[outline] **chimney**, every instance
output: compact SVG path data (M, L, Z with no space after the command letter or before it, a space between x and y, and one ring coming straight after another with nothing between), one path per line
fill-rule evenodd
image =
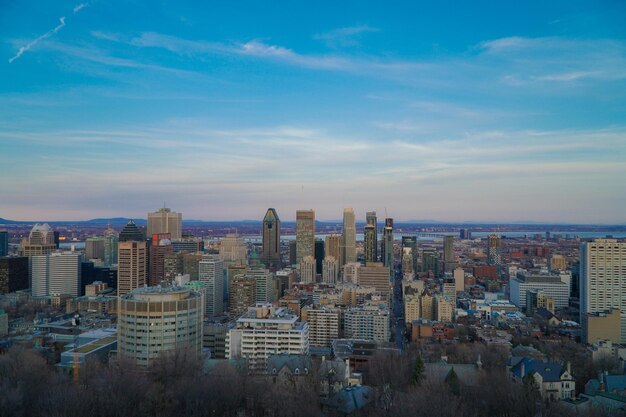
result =
M570 375L571 377L571 362L569 361L567 361L566 366L567 371Z
M522 360L521 365L520 374L520 378L523 378L525 375L525 365L524 360Z

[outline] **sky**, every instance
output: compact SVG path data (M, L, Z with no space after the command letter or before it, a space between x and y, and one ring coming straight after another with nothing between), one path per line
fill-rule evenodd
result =
M165 204L189 219L218 220L262 219L267 207L275 207L283 220L293 220L297 209L315 209L318 220L341 219L343 207L352 206L361 221L369 209L399 220L514 222L521 221L597 224L626 224L626 3L622 1L433 2L411 1L222 1L198 2L119 0L69 1L4 0L0 6L0 217L18 220L81 220L100 217L143 217Z

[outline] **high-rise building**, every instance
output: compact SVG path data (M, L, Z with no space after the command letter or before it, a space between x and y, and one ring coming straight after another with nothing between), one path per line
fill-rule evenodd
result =
M35 297L48 297L55 294L76 297L81 294L81 254L73 252L59 252L46 255L32 255L31 262L32 295Z
M422 272L430 272L436 276L439 275L439 256L436 249L430 248L425 248L422 252Z
M104 245L104 265L107 266L117 265L118 261L117 259L118 251L118 236L116 232L112 229L108 228L103 234L105 240Z
M300 275L300 282L305 283L312 283L316 282L316 261L312 256L307 256L302 259L299 265Z
M500 252L501 240L499 236L493 234L488 236L488 265L494 265L501 266L501 257Z
M270 304L258 303L236 321L236 328L230 330L226 342L226 359L246 359L250 371L264 374L268 357L273 354L290 354L307 355L309 351L309 328L308 323L299 321L299 317L289 312L285 307L275 307Z
M224 262L218 255L205 255L199 263L199 281L205 283L204 289L205 295L205 314L209 317L219 316L223 314L224 310L223 304L224 266Z
M385 218L385 226L383 232L382 253L382 259L383 265L393 270L393 258L394 260L393 243L394 239L393 236L393 218Z
M264 217L262 227L262 238L263 246L261 259L267 266L278 269L282 267L280 245L280 220L275 209L273 208L269 208Z
M344 315L344 334L346 338L350 338L371 341L379 343L384 343L389 341L391 336L390 327L390 318L389 311L386 306L363 305L347 309Z
M19 252L20 256L44 255L52 253L57 249L54 239L54 234L47 223L45 224L35 224L29 234L28 239L22 240Z
M147 284L147 277L148 273L147 266L147 243L143 237L143 233L137 227L131 219L120 233L118 245L118 269L117 292L118 296L127 294L133 290L142 287Z
M463 228L461 228L459 232L459 235L460 239L465 240L467 240L472 239L472 235L471 230Z
M325 283L334 284L338 282L339 272L339 262L332 256L325 256L322 267L322 281Z
M243 239L237 234L227 234L220 242L220 255L227 264L234 263L247 264L248 260L247 246Z
M332 341L339 338L339 334L341 318L341 312L339 309L322 306L312 306L303 309L301 314L302 320L307 322L309 327L309 344L313 347L331 347Z
M184 254L173 252L175 253L165 254L163 261L164 269L164 277L166 281L172 282L177 275L183 275L183 264Z
M418 264L417 237L415 236L402 236L401 240L402 246L402 270L403 274L412 273L416 273Z
M364 252L365 262L378 262L378 235L377 222L376 211L366 212L366 223L364 231Z
M165 271L165 256L173 254L173 250L169 233L162 233L160 234L153 234L150 243L149 259L150 258L149 266L148 285L151 286L162 285L166 278Z
M518 272L516 277L510 280L510 299L513 304L522 309L526 308L526 300L527 290L532 290L534 289L543 290L546 295L554 299L555 308L563 308L568 306L569 301L570 289L568 284L562 281L560 275L540 274L534 274L526 272Z
M316 238L315 241L315 247L314 254L315 252L316 269L317 273L322 271L322 262L326 255L325 254L325 242L324 240L320 238Z
M275 276L274 273L267 269L263 268L248 268L245 273L246 277L254 280L255 284L255 302L271 302L275 301L274 286L274 280Z
M0 294L10 293L20 290L24 290L29 288L29 261L28 257L0 257Z
M464 291L465 287L465 272L462 268L458 267L453 271L453 275L455 284L455 291L460 292Z
M298 210L296 213L296 264L299 264L305 256L309 256L314 257L315 255L314 251L315 239L315 214L314 210Z
M153 234L170 233L171 239L175 239L177 240L182 238L182 214L180 213L173 212L168 208L161 208L156 212L148 213L148 219L147 230L148 236L152 236Z
M342 235L331 234L326 236L325 241L325 256L331 256L335 258L338 262L340 267L344 264L342 261L343 252L342 249L343 246L342 241Z
M105 250L105 239L102 237L90 237L85 240L85 258L88 260L94 259L95 260L104 260Z
M183 253L183 274L186 274L190 276L190 280L194 281L199 279L199 263L203 256L203 253L198 252L194 253Z
M256 302L256 281L254 276L243 273L234 275L234 276L229 282L229 291L228 312L234 317L240 316L247 312L249 307L253 306Z
M454 254L454 247L453 249L454 241L454 236L450 235L446 235L444 238L444 250L443 254L444 258L443 260L444 264L444 272L449 272L453 271L456 265Z
M7 256L8 254L8 243L9 239L7 230L0 230L0 257Z
M358 285L367 287L371 286L376 288L383 298L383 301L389 305L391 291L390 268L385 266L381 263L369 263L364 266L359 267L357 270L357 275Z
M354 211L352 207L346 207L343 212L343 229L342 233L343 251L343 258L344 264L347 263L356 262L356 220Z
M133 359L138 365L148 366L162 353L184 350L188 354L200 356L202 348L203 332L203 314L204 308L203 295L187 288L177 287L145 287L135 289L131 292L122 296L119 301L117 328L118 328L118 355Z
M615 343L626 343L626 241L619 241L615 239L596 239L591 242L582 242L580 248L580 318L584 342L590 343L589 333L598 333L592 327L598 320L589 320L592 315L608 314L613 310L619 310L620 318L620 340L611 340Z

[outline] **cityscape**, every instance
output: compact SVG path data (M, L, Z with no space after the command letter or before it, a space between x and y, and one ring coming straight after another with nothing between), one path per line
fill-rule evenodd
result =
M493 3L367 2L118 2L103 0L26 1L1 4L0 84L0 417L62 416L391 417L611 417L626 416L626 6L614 1Z

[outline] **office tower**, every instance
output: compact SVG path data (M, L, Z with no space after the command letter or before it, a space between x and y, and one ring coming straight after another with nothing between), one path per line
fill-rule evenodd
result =
M455 301L450 299L446 296L441 294L436 294L434 298L436 315L436 320L440 322L452 322L454 317Z
M389 341L391 336L390 325L390 316L389 311L386 306L363 305L363 306L352 307L346 310L344 314L344 333L345 337L355 339L371 341L379 343L384 343Z
M203 253L198 252L194 253L183 253L183 274L189 275L191 281L195 281L199 279L199 263L203 256Z
M358 270L363 266L358 262L354 262L346 264L342 267L342 274L343 282L350 283L358 284Z
M422 272L430 272L436 276L440 275L439 274L439 255L435 248L427 248L422 250Z
M201 293L193 291L187 288L175 287L146 287L135 289L131 292L120 297L119 303L117 327L118 331L118 355L132 359L137 365L148 366L162 353L183 350L188 354L200 356L202 347L204 299Z
M472 235L471 230L463 228L460 230L459 236L460 234L460 239L464 240L468 240L472 239Z
M453 246L454 242L454 237L451 235L446 235L443 242L444 244L444 250L443 254L444 258L443 260L444 264L444 272L449 272L453 271L456 265L454 255L454 250Z
M296 213L296 264L299 264L305 256L309 256L314 257L315 227L315 215L314 210L298 210Z
M0 294L4 294L14 292L20 290L24 290L29 288L29 261L28 257L0 257Z
M501 266L501 257L500 252L501 240L499 236L493 234L488 236L488 265L494 265Z
M274 273L264 268L248 268L245 273L245 277L251 279L255 282L255 302L271 302L275 301L274 286ZM248 306L252 305L253 304L248 304Z
M357 270L357 283L361 286L371 286L375 287L377 291L381 293L383 301L389 305L391 290L390 271L389 267L383 266L383 263L369 263L364 266L359 267Z
M613 343L626 343L626 242L613 239L596 239L591 242L582 242L580 248L580 317L583 336L583 342L592 343L592 335L599 334L599 327L594 325L601 320L592 320L592 316L607 315L612 311L620 315L620 340L612 340Z
M278 292L275 296L279 299L283 297L287 291L289 291L292 287L297 278L296 275L296 271L290 268L286 268L278 271L276 271L276 279L278 282Z
M170 282L172 282L177 275L183 275L183 267L184 253L169 253L164 255L163 263L164 267L164 278Z
M298 241L294 240L293 241L289 241L288 246L289 244L289 265L294 267L297 263L297 242Z
M527 290L532 290L534 289L543 290L546 295L553 298L555 303L555 308L563 308L568 306L570 293L569 284L562 282L560 275L540 274L535 274L527 272L518 272L515 278L510 279L510 299L512 303L522 309L526 307L526 300Z
M416 236L402 236L401 240L402 254L402 270L403 274L409 273L417 273L418 261L417 238Z
M385 226L383 231L382 254L383 260L383 265L393 270L393 260L394 256L393 249L393 218L385 218Z
M67 295L75 297L80 295L81 291L81 254L73 252L64 252L45 255L32 255L31 260L32 295L35 297L48 297L55 294L63 295Z
M228 311L231 316L236 317L240 316L247 312L249 307L253 306L256 302L256 281L254 276L243 273L234 276L229 282L229 292Z
M119 234L118 251L118 273L117 292L118 296L127 294L133 290L142 287L147 284L147 277L148 273L147 268L147 243L144 238L143 234L131 219Z
M157 211L158 212L148 213L147 234L152 237L153 234L170 233L171 239L175 239L177 240L182 238L182 214L180 213L173 212L168 208L162 208Z
M124 242L133 241L138 242L145 241L146 238L144 232L140 229L137 226L133 220L129 220L129 221L118 235L118 242Z
M289 312L286 308L273 306L269 304L258 303L236 321L236 328L230 330L226 342L226 359L246 359L250 371L256 373L264 373L266 369L267 358L273 354L286 354L309 355L309 330L308 323L299 321L299 317Z
M118 236L116 232L112 229L108 228L103 234L105 242L104 243L104 265L109 266L116 265L118 262L117 258L118 252Z
M205 313L208 317L212 317L222 315L224 311L223 303L224 295L224 262L218 255L205 255L199 263L199 281L205 283L204 289L205 295Z
M44 255L49 254L55 251L57 247L54 241L54 235L48 224L35 224L29 234L28 239L22 240L19 252L20 256Z
M204 241L199 238L190 237L178 240L172 240L172 247L174 252L204 252Z
M325 283L334 284L338 282L339 270L339 262L332 256L326 256L323 261L322 270L322 281Z
M343 249L343 259L344 263L356 262L356 233L355 214L353 208L349 207L344 209L343 214L343 229L342 233Z
M455 285L455 290L458 292L464 291L465 287L465 272L462 268L458 267L454 270L453 274Z
M342 241L342 237L343 236L339 235L332 234L325 237L325 256L332 256L338 261L340 268L343 264L342 259L342 248L343 246Z
M311 306L303 309L301 314L302 320L307 322L309 327L309 343L311 347L331 347L332 341L339 338L341 310L324 306Z
M376 219L375 212L368 212L367 221L364 230L364 256L365 262L378 262L377 240L377 236Z
M320 239L321 238L316 238L315 241L315 248L314 255L316 263L316 271L320 272L321 270L322 272L322 262L325 257L325 247L324 240Z
M8 254L8 242L9 238L8 235L8 231L4 230L0 230L0 257L7 256Z
M316 282L316 261L312 256L307 256L302 259L299 265L300 275L300 282L305 283L312 283Z
M85 240L85 259L90 260L104 260L105 250L105 239L101 237L90 237Z
M248 258L247 245L239 235L230 233L226 235L220 242L220 255L226 263L233 263L248 264Z
M162 233L160 234L153 234L150 243L149 260L150 258L149 266L148 285L151 286L162 285L166 277L165 274L165 256L173 254L173 250L169 233Z
M275 268L282 268L280 245L280 220L275 209L273 208L269 208L264 217L262 227L262 240L263 246L261 259L267 266Z

